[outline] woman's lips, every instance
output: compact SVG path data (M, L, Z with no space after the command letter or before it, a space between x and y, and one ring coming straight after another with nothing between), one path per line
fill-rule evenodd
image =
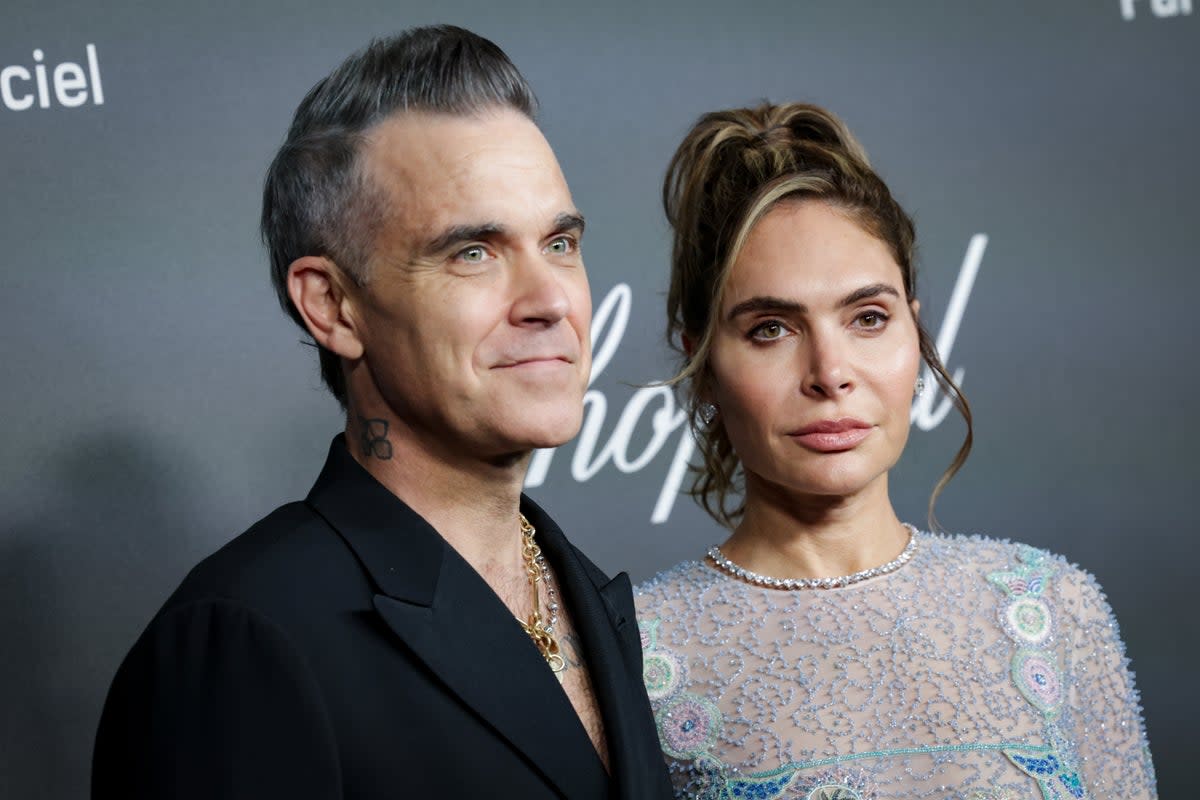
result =
M854 448L871 434L873 427L860 420L848 418L837 420L825 420L805 426L791 434L792 438L807 448L819 452L839 452Z

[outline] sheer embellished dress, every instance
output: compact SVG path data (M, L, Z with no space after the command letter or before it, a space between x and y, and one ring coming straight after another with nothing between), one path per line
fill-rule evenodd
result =
M950 798L966 800L1136 799L1157 797L1137 695L1114 617L1094 578L1057 556L1022 545L982 538L918 533L913 559L892 573L841 588L784 590L755 586L718 569L710 562L686 562L662 573L637 589L646 683L677 797L839 800Z

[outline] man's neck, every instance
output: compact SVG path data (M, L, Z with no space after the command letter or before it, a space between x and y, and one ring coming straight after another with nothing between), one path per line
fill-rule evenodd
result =
M520 540L519 509L521 491L530 453L490 461L457 456L408 435L395 421L351 415L346 422L346 441L351 454L372 476L419 514L502 596L507 592L502 588L523 574Z

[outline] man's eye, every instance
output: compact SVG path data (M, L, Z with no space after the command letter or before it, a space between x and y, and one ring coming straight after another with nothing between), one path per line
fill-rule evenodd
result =
M484 248L479 246L471 246L461 251L457 257L464 262L474 264L480 263L486 259L486 252Z
M553 254L560 255L569 254L575 250L575 242L566 236L553 239L547 247L547 251Z

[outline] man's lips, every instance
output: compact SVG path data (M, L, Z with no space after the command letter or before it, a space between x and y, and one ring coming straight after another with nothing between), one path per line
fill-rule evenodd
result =
M557 364L561 363L572 364L577 360L570 356L559 354L550 354L548 355L535 355L501 359L496 365L497 368L508 368L546 364Z
M861 420L847 417L835 420L821 420L802 427L789 435L799 443L809 449L819 452L840 452L854 448L871 434L873 426Z

